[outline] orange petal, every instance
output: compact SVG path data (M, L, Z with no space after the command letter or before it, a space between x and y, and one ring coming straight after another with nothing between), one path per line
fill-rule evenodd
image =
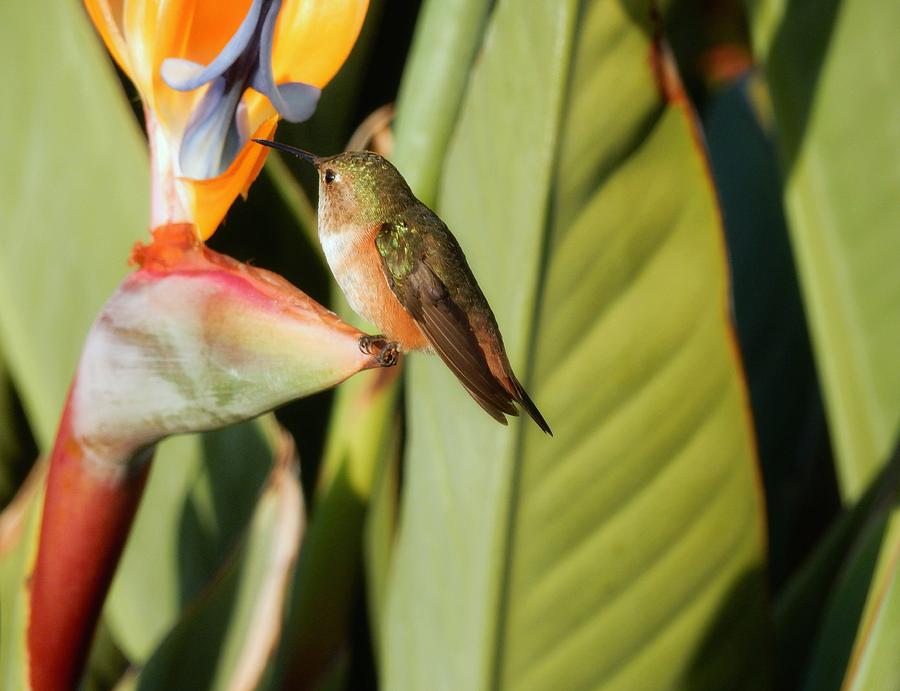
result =
M126 0L123 5L122 24L122 34L128 49L131 63L131 71L129 75L141 93L145 103L154 108L153 90L152 92L154 67L153 54L156 37L157 20L159 15L156 0Z
M198 2L194 0L190 22L186 24L182 22L178 28L184 42L178 53L163 57L179 57L203 64L207 64L215 58L235 33L248 13L252 0L230 0L226 3L219 0L211 2Z
M166 85L161 76L161 65L166 58L183 58L188 35L193 27L198 4L197 0L161 0L159 9L152 21L154 25L148 26L144 38L149 48L145 57L149 65L149 73L153 95L153 104L157 118L168 132L179 133L185 127L195 103L202 97L201 91L184 93L173 90ZM142 0L128 0L133 2Z
M331 80L348 56L360 32L368 6L368 0L285 0L281 10L276 27L273 54L273 70L276 82L294 81L307 83L322 88Z
M186 187L191 197L190 206L201 239L206 240L213 234L239 193L244 195L261 170L269 149L252 142L247 142L223 175L204 180L181 179L180 183ZM263 122L252 135L256 138L272 138L279 117L273 116Z
M131 78L131 72L128 49L125 43L121 28L122 26L123 0L85 0L85 6L94 25L100 34L107 48L120 68Z

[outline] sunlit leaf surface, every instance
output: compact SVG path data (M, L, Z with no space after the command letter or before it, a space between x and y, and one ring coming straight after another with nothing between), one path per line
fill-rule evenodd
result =
M883 689L900 688L900 665L897 652L900 648L900 508L896 508L890 517L878 559L878 564L867 598L866 607L861 621L843 688L849 691L861 691L865 689Z
M830 595L802 687L803 691L826 691L842 689L895 689L898 676L896 645L900 632L896 616L898 601L897 569L900 558L900 531L897 509L892 512L883 511L875 515L858 539L838 572L839 576Z
M398 109L395 127L397 138L393 156L415 193L427 203L432 203L437 190L440 169L460 106L461 100L492 3L488 0L447 0L425 3L419 16L412 51L416 58L408 63L398 100ZM437 74L441 75L440 88L423 90L423 84L432 83Z
M386 686L392 689L761 688L767 684L767 618L763 587L763 520L746 399L728 317L726 274L720 220L703 156L686 109L663 98L657 79L648 8L645 3L533 3L499 2L491 19L443 172L438 209L457 236L497 316L513 364L555 431L547 438L528 420L504 429L482 413L438 360L420 356L412 362L408 399L410 434L399 538L394 559L386 623Z
M748 3L752 13L755 48L769 81L782 150L786 207L830 423L842 494L848 502L859 497L887 459L900 431L900 298L900 273L896 270L900 249L900 204L896 203L900 179L896 158L900 145L900 127L896 127L900 101L895 79L900 67L900 46L895 28L900 24L900 4L890 0L845 3L838 0L754 0Z

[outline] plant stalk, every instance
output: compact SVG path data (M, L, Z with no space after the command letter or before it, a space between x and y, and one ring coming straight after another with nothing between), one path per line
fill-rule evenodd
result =
M102 606L142 494L154 447L142 449L127 459L98 459L93 451L85 448L71 430L71 395L67 401L51 457L42 517L37 558L31 580L30 611L28 630L29 673L32 691L54 691L77 687Z

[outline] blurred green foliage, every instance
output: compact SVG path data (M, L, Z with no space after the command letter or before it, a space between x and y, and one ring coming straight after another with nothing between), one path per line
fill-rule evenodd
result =
M296 441L309 513L304 535L293 448L273 418L162 443L110 595L86 674L85 688L587 689L680 688L886 689L898 686L898 505L900 394L900 280L898 95L892 81L900 67L899 6L889 0L752 0L727 2L623 0L429 0L420 8L375 1L353 54L307 124L279 127L279 138L325 154L340 148L369 111L397 99L392 158L420 196L453 228L495 312L514 365L557 434L547 439L526 419L502 428L484 415L437 359L415 354L399 374L369 373L277 412ZM2 181L0 197L0 501L0 686L25 688L26 580L35 546L40 482L22 485L35 451L47 452L85 331L124 273L130 245L143 236L147 215L146 155L132 103L76 0L0 4L0 74L12 97L0 100ZM314 242L311 177L292 161L274 160L211 241L217 249L277 271L349 318Z

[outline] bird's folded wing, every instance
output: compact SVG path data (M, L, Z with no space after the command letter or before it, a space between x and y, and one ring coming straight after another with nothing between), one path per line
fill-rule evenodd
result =
M472 396L493 417L506 425L504 414L517 415L518 411L511 396L490 371L484 353L477 340L464 310L454 302L447 288L429 265L427 256L417 256L404 240L403 235L387 224L376 238L385 272L392 289L402 304L411 314L435 350Z

